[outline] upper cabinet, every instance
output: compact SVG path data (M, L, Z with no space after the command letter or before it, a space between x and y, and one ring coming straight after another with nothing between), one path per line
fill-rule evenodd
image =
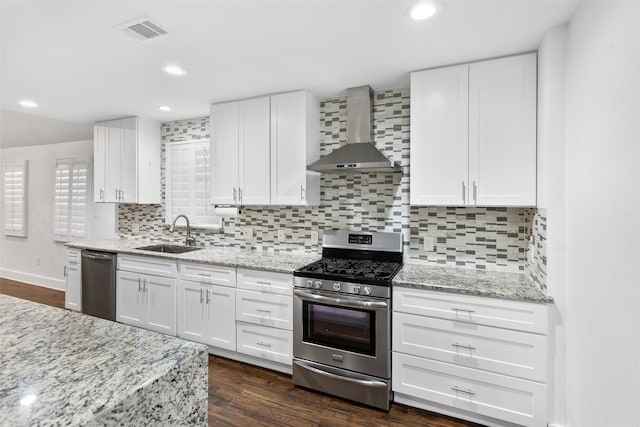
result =
M410 201L412 205L535 206L536 202L536 54L528 54L411 73Z
M271 95L271 205L319 205L320 187L320 175L316 172L308 171L306 166L320 157L319 102L316 97L307 91Z
M155 122L133 117L100 122L94 125L94 201L99 202L142 203L160 203L160 125Z
M300 91L211 105L210 128L212 172L211 177L211 199L213 204L224 205L310 205L319 203L319 175L306 171L306 165L319 157L319 105L317 99L305 91Z

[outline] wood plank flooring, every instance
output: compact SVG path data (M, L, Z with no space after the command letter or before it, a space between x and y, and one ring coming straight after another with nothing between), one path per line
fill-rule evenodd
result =
M321 426L352 427L356 426L445 427L472 427L478 425L394 403L389 412L378 410L323 394L293 386L290 376L280 373L215 356L209 355L209 426L240 426L244 427L275 426ZM0 278L0 293L62 308L64 307L64 292L31 285Z

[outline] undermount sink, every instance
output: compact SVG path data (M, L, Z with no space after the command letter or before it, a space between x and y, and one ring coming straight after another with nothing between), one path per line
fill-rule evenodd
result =
M164 253L179 254L198 250L202 249L201 247L187 246L179 245L161 244L156 245L139 247L135 248L135 249L139 250Z

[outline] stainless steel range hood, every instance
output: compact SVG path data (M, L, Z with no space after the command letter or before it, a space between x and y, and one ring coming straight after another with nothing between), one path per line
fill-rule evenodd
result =
M373 91L368 85L347 89L347 143L306 167L310 170L325 173L347 174L352 173L382 172L393 173L401 172L400 167L392 162L373 145L373 125L372 121L373 115Z

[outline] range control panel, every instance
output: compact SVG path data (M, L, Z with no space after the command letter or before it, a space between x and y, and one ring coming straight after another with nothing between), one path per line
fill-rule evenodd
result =
M351 244L357 244L372 245L373 241L373 236L369 234L354 234L350 233L348 236L348 243Z

